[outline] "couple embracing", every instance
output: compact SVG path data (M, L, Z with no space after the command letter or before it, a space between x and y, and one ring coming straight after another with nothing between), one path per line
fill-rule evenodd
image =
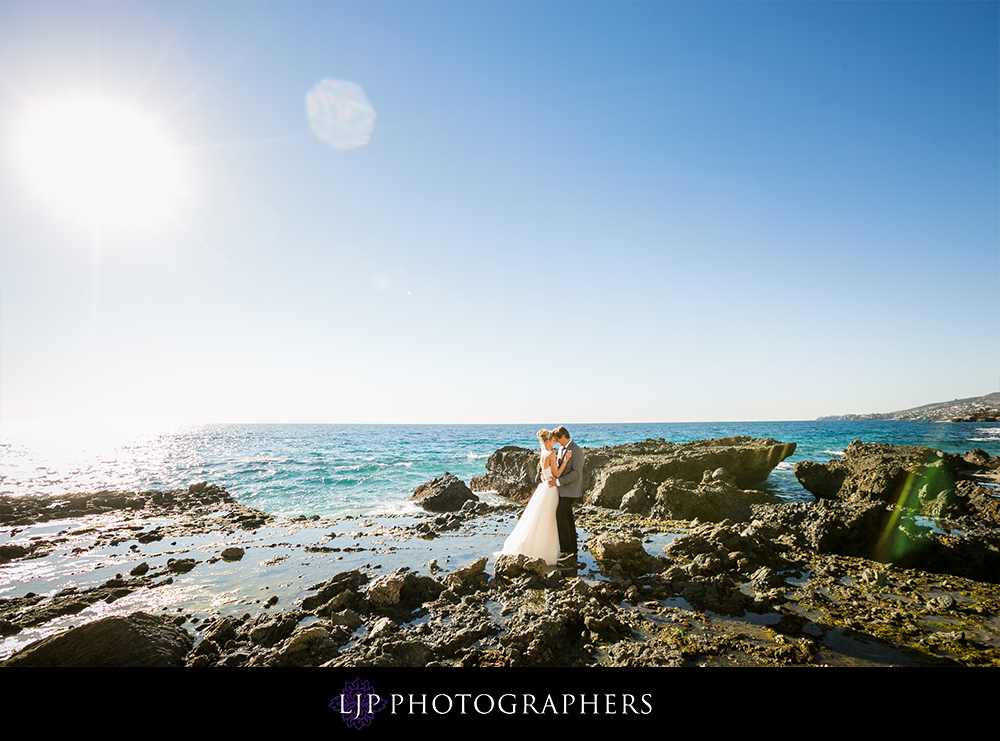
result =
M551 566L563 561L572 563L576 556L577 546L576 528L572 510L575 500L582 496L584 453L571 439L566 427L560 426L551 431L542 428L537 434L541 444L540 456L541 480L516 526L504 543L502 554L523 554L531 558L542 558ZM557 454L554 449L556 444L560 446Z

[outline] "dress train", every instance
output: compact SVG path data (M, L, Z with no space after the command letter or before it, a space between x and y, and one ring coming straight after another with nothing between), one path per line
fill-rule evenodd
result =
M546 482L550 475L550 469L545 469L542 473L542 481L536 489L513 531L508 535L500 554L514 555L523 554L531 558L542 558L551 566L558 565L559 541L556 520L556 511L559 499L558 487L550 487Z

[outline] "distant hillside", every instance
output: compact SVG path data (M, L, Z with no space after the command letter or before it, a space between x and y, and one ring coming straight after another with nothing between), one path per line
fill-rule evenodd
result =
M940 402L895 412L858 414L820 417L819 420L913 420L936 421L1000 421L1000 392L994 392L984 396Z

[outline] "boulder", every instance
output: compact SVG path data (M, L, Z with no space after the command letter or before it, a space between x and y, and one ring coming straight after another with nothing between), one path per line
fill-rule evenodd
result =
M544 577L553 571L554 567L550 566L541 558L533 559L523 554L502 554L497 557L494 567L494 574L497 579L506 582L513 581L526 574L535 576Z
M485 572L485 568L488 562L488 557L483 556L447 575L444 580L447 587L455 592L467 589L481 588L488 582L488 576Z
M241 626L237 632L238 640L248 640L252 645L269 648L274 646L288 638L296 628L298 624L307 614L298 610L285 613L278 613L273 615L259 614Z
M404 576L400 574L386 574L372 581L367 590L367 596L372 606L376 608L394 606L400 602L400 594L405 581Z
M588 540L587 545L588 550L601 565L607 567L619 566L622 572L626 574L640 574L649 572L662 565L661 560L651 556L645 551L641 539L616 532L604 532Z
M357 569L346 572L341 572L325 582L310 587L310 591L316 591L316 594L303 599L302 609L308 611L316 610L337 599L338 603L330 608L338 611L342 610L357 599L358 592L362 586L368 582L368 577Z
M745 521L751 518L753 505L777 503L777 499L773 494L760 490L738 488L723 478L718 480L706 476L709 482L696 485L679 479L667 479L656 488L652 512L667 519L688 520L698 520L704 522L721 522L725 520Z
M198 563L194 558L187 558L177 559L169 558L167 562L167 570L176 573L186 573L192 570Z
M31 644L7 659L2 666L89 667L158 667L183 666L185 657L193 645L193 639L187 632L168 619L139 612L124 616L108 617L80 626Z
M373 580L366 588L366 595L371 608L381 613L409 612L420 607L423 603L437 598L444 589L444 585L432 578L411 572L403 567L388 574L383 575Z
M409 501L413 501L426 510L433 512L452 512L459 511L467 501L476 501L480 500L469 488L465 483L452 474L446 472L443 476L432 480L421 485L415 490Z
M648 556L639 538L629 536L614 532L606 532L598 535L588 541L588 549L597 561L611 561L646 560Z

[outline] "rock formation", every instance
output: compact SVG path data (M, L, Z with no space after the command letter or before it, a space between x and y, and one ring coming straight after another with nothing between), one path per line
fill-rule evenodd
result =
M808 546L822 551L858 556L911 568L970 577L981 581L1000 582L1000 501L995 490L984 485L994 469L994 461L980 451L973 451L963 457L924 447L871 444L856 440L847 447L844 458L823 464L808 461L798 463L793 470L802 485L821 501L814 507L796 514L787 512L777 515L786 531L800 533Z
M445 472L443 476L432 480L417 487L410 499L426 510L432 512L451 512L460 510L466 502L471 501L475 502L479 499L469 488L465 483L449 472Z
M25 648L6 661L2 666L69 667L156 667L183 666L187 654L193 646L193 639L186 631L165 618L136 612L125 617L115 616L100 619L39 641Z
M226 509L233 519L239 519L241 529L252 530L261 526L272 518L269 514L241 505L223 488L213 485L193 485L186 489L160 490L134 493L103 490L96 493L75 494L55 498L43 495L7 496L0 498L0 525L22 525L72 517L78 517L126 510L145 514L177 512L192 516L210 513L220 509Z
M662 439L602 448L584 448L584 502L612 508L626 508L630 501L627 497L631 492L633 500L643 494L647 496L662 483L671 480L700 484L705 474L723 468L732 475L731 485L741 490L766 480L772 469L795 451L796 443L783 443L767 438L731 437L677 444L666 442ZM537 486L540 477L538 452L510 446L495 451L486 462L486 475L472 479L471 486L476 491L493 490L516 501L526 501ZM640 510L646 505L634 505Z

